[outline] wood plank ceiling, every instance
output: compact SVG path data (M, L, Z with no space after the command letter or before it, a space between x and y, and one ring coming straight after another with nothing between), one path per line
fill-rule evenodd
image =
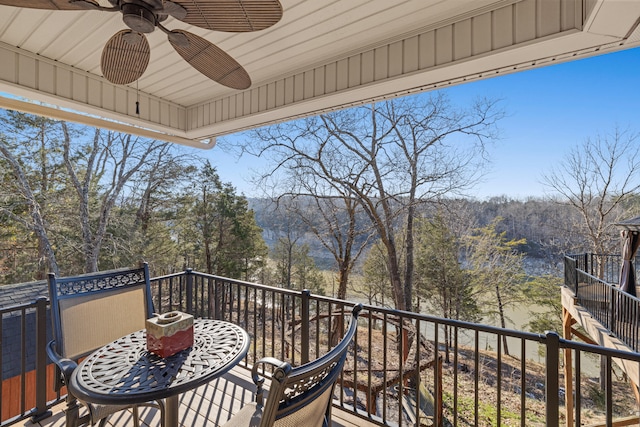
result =
M597 54L634 47L640 43L640 1L622 0L417 0L402 1L374 0L280 0L284 10L283 19L271 28L251 33L225 33L206 30L169 18L164 24L167 28L187 30L217 45L242 65L251 76L252 86L245 90L230 89L206 78L180 58L159 29L147 35L151 51L149 67L138 81L121 87L103 79L99 60L103 46L112 35L125 28L121 14L96 11L50 11L0 6L0 95L0 106L116 129L203 148L212 148L214 137L280 121L443 86Z

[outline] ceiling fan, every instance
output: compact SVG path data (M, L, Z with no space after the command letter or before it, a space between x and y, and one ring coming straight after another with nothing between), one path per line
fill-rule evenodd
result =
M139 79L146 70L150 56L150 48L144 34L152 32L157 28L167 34L169 42L178 53L192 66L207 77L225 86L236 89L247 89L251 84L251 79L245 69L223 50L201 37L183 30L170 30L161 24L170 16L188 24L211 30L230 32L250 32L265 29L277 23L282 18L282 6L278 0L108 0L112 7L101 6L96 0L0 0L0 5L28 8L56 10L93 10L122 13L124 23L130 28L120 31L111 37L102 51L101 66L104 77L114 84L123 85L131 83Z

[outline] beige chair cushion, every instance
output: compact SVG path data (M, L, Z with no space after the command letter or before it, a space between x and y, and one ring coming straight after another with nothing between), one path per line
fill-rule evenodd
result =
M329 387L324 393L312 402L295 412L275 421L273 427L322 427L327 406L332 393L333 387ZM223 427L259 427L262 415L262 409L255 402L245 406L226 423Z
M259 427L260 425L262 414L262 407L258 407L255 402L246 405L226 423L222 427ZM297 427L303 427L301 425Z
M325 413L332 395L333 387L329 387L316 399L297 411L290 414L275 421L273 425L275 427L322 427L323 425Z
M72 358L84 355L116 339L145 327L146 311L144 284L137 287L130 287L125 290L116 289L109 291L91 294L84 297L77 297L59 300L62 333L63 341L60 350L62 356Z

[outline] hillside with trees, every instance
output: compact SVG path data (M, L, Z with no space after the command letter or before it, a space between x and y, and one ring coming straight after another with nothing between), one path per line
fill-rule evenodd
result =
M246 279L253 277L266 258L267 249L246 199L236 193L232 185L224 183L209 164L182 153L173 145L112 132L87 128L13 112L6 112L0 118L0 220L3 225L0 231L0 263L2 283L13 283L41 279L49 272L70 275L133 265L146 260L155 275L187 268Z
M264 188L269 197L246 199L207 162L186 153L174 145L8 111L0 115L0 283L15 283L44 278L47 272L69 275L148 262L154 276L188 268L208 273L294 289L306 289L343 298L355 296L369 302L405 310L433 310L453 319L473 320L494 315L499 325L506 325L505 310L527 298L556 309L554 287L560 283L563 253L618 252L617 221L639 214L640 158L637 133L618 129L585 142L543 178L555 196L520 200L501 196L483 201L464 197L486 168L486 147L496 138L503 113L498 103L484 98L469 106L455 106L443 95L381 102L251 131L238 145L245 155L259 155L269 159L269 168L256 176L256 187Z

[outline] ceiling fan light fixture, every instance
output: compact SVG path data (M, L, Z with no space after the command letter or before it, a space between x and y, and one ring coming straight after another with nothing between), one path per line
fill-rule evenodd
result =
M181 5L171 1L166 0L162 2L163 11L168 14L179 20L185 19L187 15L187 10Z
M188 48L190 44L188 37L183 33L178 31L172 31L168 33L168 37L172 45L178 46L182 48Z
M122 39L130 45L136 45L140 43L141 42L141 38L144 37L141 33L131 31L122 34Z
M126 25L133 30L140 33L150 33L154 30L156 23L153 12L139 5L131 3L127 3L122 5L123 20Z

